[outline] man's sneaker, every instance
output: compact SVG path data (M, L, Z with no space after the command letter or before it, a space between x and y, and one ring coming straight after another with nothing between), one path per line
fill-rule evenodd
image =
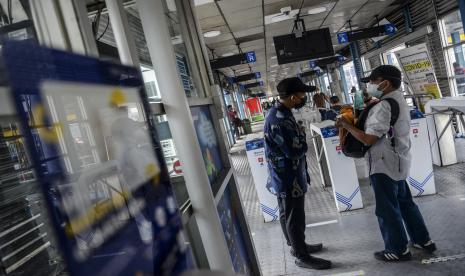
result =
M416 248L419 248L424 250L428 252L428 253L432 253L437 250L436 244L431 240L424 244L425 245L414 244L412 245Z
M314 257L310 255L307 256L303 258L298 258L295 260L295 264L300 267L305 268L315 269L318 270L322 270L331 268L332 263L328 260L323 259Z
M410 260L412 256L409 250L407 249L404 253L400 254L393 253L385 250L379 252L375 252L374 255L375 258L379 260L389 262L406 261Z
M306 252L309 254L317 253L317 252L321 251L323 247L322 243L317 243L319 244L306 244ZM296 254L293 248L291 246L290 253L293 257L296 257Z

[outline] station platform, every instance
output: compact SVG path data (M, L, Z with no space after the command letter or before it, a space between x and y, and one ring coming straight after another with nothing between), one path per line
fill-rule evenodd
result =
M306 196L306 237L308 243L323 242L324 250L314 256L328 259L333 262L333 269L325 271L303 269L296 266L283 236L279 222L264 223L245 151L242 144L238 143L230 155L235 169L237 181L263 275L432 275L462 275L465 270L465 241L462 236L465 226L465 163L444 167L434 167L437 194L415 199L424 217L432 238L437 243L438 249L432 256L412 247L413 260L401 263L385 263L374 259L373 253L384 248L375 213L374 198L368 179L359 180L365 208L339 214L336 208L331 188L323 188L316 163L316 156L311 146L307 156L312 183ZM260 124L253 128L259 133Z

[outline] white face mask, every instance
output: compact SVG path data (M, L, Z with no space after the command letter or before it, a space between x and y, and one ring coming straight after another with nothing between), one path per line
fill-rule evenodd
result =
M367 92L374 97L378 98L379 99L383 94L383 92L378 90L378 86L377 84L367 83Z

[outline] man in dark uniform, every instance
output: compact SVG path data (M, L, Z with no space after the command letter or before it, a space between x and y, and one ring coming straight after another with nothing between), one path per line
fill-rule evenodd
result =
M292 113L293 108L298 109L304 106L307 100L306 93L314 91L316 87L304 85L299 78L289 78L281 81L277 87L280 99L276 106L270 109L266 118L264 129L265 137L265 148L269 174L267 186L269 191L277 196L279 206L281 226L288 245L292 247L291 254L296 257L296 265L304 268L327 269L331 267L331 261L313 257L309 254L321 251L322 243L311 245L305 243L305 220L304 199L310 179L307 170L306 154L307 148L305 130L298 125Z

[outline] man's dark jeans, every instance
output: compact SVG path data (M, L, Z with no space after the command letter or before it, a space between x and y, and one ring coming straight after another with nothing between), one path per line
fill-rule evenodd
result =
M370 176L370 181L374 191L376 203L376 214L378 218L379 225L384 242L386 250L399 254L403 253L407 249L408 241L404 225L404 223L411 241L414 243L422 245L430 240L429 234L422 216L418 207L414 202L410 191L406 181L395 181L385 174L374 174Z
M288 245L292 246L296 254L296 257L301 258L307 256L306 246L305 241L305 215L304 202L305 194L299 197L288 196L284 198L278 197L278 203L280 215L280 221L283 233L286 239Z

